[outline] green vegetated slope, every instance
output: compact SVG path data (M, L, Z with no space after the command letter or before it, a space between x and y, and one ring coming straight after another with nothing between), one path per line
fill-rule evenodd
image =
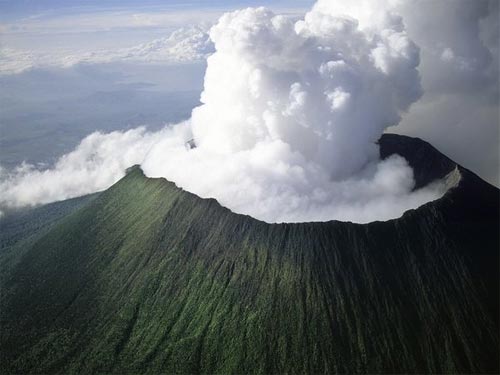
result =
M25 208L17 210L6 210L2 208L3 214L0 218L0 270L0 286L5 278L8 278L8 272L15 268L14 265L21 257L24 251L28 251L34 242L42 236L61 220L68 215L82 207L98 196L98 193L88 195L33 208Z
M406 213L401 219L363 225L338 222L270 225L230 211L211 199L203 199L183 191L164 179L149 179L135 166L122 180L56 224L25 249L1 279L1 368L3 373L318 373L498 372L498 227L499 191L459 166L462 178L458 187L449 191L443 198ZM427 165L429 171L416 178L422 184L435 173L444 176L457 166L423 141L398 136L386 136L381 140L382 156L398 151L417 169ZM12 248L0 257L12 256Z
M96 197L98 193L80 197L41 206L34 208L25 208L17 210L12 210L5 212L0 218L0 252L31 236L38 234L69 214L79 209Z

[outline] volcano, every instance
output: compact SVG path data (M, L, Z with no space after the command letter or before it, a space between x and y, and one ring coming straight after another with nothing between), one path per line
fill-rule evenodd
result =
M130 168L124 178L102 193L8 214L1 221L1 278L0 345L2 373L428 373L499 373L499 190L463 168L420 139L387 134L379 140L382 159L396 153L407 159L415 173L416 189L443 178L449 188L444 196L390 221L359 224L336 221L325 222L269 224L230 211L213 199L202 199L163 179L147 179L138 166Z

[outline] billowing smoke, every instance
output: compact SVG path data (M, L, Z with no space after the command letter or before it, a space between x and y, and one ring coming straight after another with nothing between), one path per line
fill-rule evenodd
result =
M443 193L439 184L413 192L413 171L402 157L395 156L380 162L376 142L387 127L397 125L402 115L421 95L418 48L407 36L402 18L392 11L391 0L337 2L320 0L302 20L294 21L264 8L248 9L225 14L211 30L210 36L215 45L215 53L209 57L201 106L194 109L190 120L157 133L132 132L92 136L83 141L75 152L62 158L54 170L16 175L2 182L2 203L46 202L55 199L58 193L52 194L53 185L70 184L61 199L105 188L120 176L126 167L139 162L148 176L168 178L182 188L204 197L212 197L235 212L247 214L268 222L324 221L333 219L366 222L398 217L406 210L438 197ZM73 174L92 179L92 188L83 188L69 176ZM196 148L186 147L186 142L192 139ZM36 193L31 192L35 184L40 187ZM71 158L83 158L83 164Z

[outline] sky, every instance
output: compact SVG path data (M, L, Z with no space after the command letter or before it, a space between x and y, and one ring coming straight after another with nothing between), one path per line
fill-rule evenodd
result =
M196 1L184 2L162 1L38 1L0 0L0 88L0 179L8 179L26 164L42 170L53 167L61 156L75 150L82 139L93 132L127 131L142 126L148 131L159 131L166 124L190 119L192 109L200 105L200 95L203 90L208 57L216 51L208 32L223 13L251 6L265 6L295 22L311 9L315 1ZM376 22L348 4L362 4L364 9L390 6L403 20L401 24L410 40L419 47L418 66L420 96L408 101L408 108L401 108L401 118L384 130L419 137L430 142L442 152L494 185L499 186L499 87L498 64L499 17L498 2L494 0L386 0L321 2L315 7L324 13L347 12L361 25Z

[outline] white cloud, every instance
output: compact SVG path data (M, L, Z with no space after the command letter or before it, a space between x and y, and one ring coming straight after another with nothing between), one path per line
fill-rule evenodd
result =
M402 117L403 132L420 136L424 134L448 154L467 155L498 170L498 6L495 1L360 0L345 2L320 1L302 21L296 22L263 9L246 10L225 15L210 33L218 51L209 57L201 108L196 108L190 121L156 133L148 133L143 130L90 136L72 153L62 158L52 170L40 171L25 167L2 179L0 205L9 206L44 203L104 189L121 177L128 166L141 162L148 175L166 177L182 187L203 197L213 197L232 210L272 222L340 219L361 222L397 217L406 210L438 197L444 192L440 184L414 192L412 171L400 156L379 162L374 142L388 125L397 125ZM186 56L190 59L210 54L210 43L203 32L193 31L129 49L86 56L88 62L130 58L146 61L169 61L165 56ZM198 148L187 150L184 144L194 136ZM422 93L417 66L422 74L423 98L405 114Z
M62 158L51 171L19 171L3 183L4 205L47 202L104 188L121 176L125 167L140 161L147 175L167 178L182 187L203 197L213 197L232 210L270 222L320 221L334 219L362 222L398 217L406 210L438 197L443 191L439 185L413 192L413 172L404 159L397 156L379 162L375 143L387 126L397 124L404 112L421 94L419 74L416 69L419 62L419 50L406 34L401 18L380 9L374 9L374 21L354 19L350 8L342 12L321 9L321 1L304 19L296 22L263 8L242 10L224 15L209 33L217 51L209 57L201 106L194 110L190 121L156 133L132 132L90 136L71 154ZM198 147L188 150L184 143L193 137Z
M129 61L134 62L163 63L175 64L201 61L205 60L209 54L213 52L213 45L209 38L208 31L209 25L196 25L175 30L167 37L154 40L150 42L127 48L97 50L92 52L73 53L62 50L57 53L38 53L6 48L0 49L0 74L14 74L35 68L70 67L82 63L89 64L119 62Z
M32 53L33 52L17 50L9 48L0 48L0 74L17 74L32 68L36 64L35 62L40 59Z
M85 138L75 150L61 157L52 169L46 170L38 170L33 165L23 164L10 173L4 170L0 174L0 189L2 193L0 200L0 207L20 207L30 205L47 203L79 196L103 190L124 176L126 168L142 162L147 152L163 133L147 133L144 127L122 132L114 132L106 134L94 133Z
M383 24L379 30L366 32L357 27L356 21L316 11L309 12L303 21L294 22L262 8L226 14L211 31L211 37L215 44L217 52L209 57L204 90L201 99L204 105L194 110L192 119L194 136L201 147L217 152L236 152L250 149L261 142L280 140L289 145L292 152L300 152L305 158L322 166L328 174L337 179L349 176L377 157L376 142L385 128L398 123L401 115L420 95L420 79L416 68L418 64L418 49L403 32L389 24ZM332 109L332 98L337 97Z
M189 9L189 7L179 7L175 8L159 8L152 10L142 9L124 9L120 10L108 9L85 10L64 12L48 12L20 19L15 19L2 23L3 34L7 36L17 34L35 34L42 35L68 33L85 33L106 32L114 30L135 30L144 29L153 30L158 29L171 30L189 25L198 24L204 22L215 22L225 10L216 8L198 9Z
M73 65L77 63L103 63L117 61L135 61L148 62L179 63L205 60L213 51L213 46L208 34L208 26L199 25L178 29L171 33L168 37L155 40L129 48L125 48L114 51L103 50L80 55L74 55L65 57L63 61L63 65Z

